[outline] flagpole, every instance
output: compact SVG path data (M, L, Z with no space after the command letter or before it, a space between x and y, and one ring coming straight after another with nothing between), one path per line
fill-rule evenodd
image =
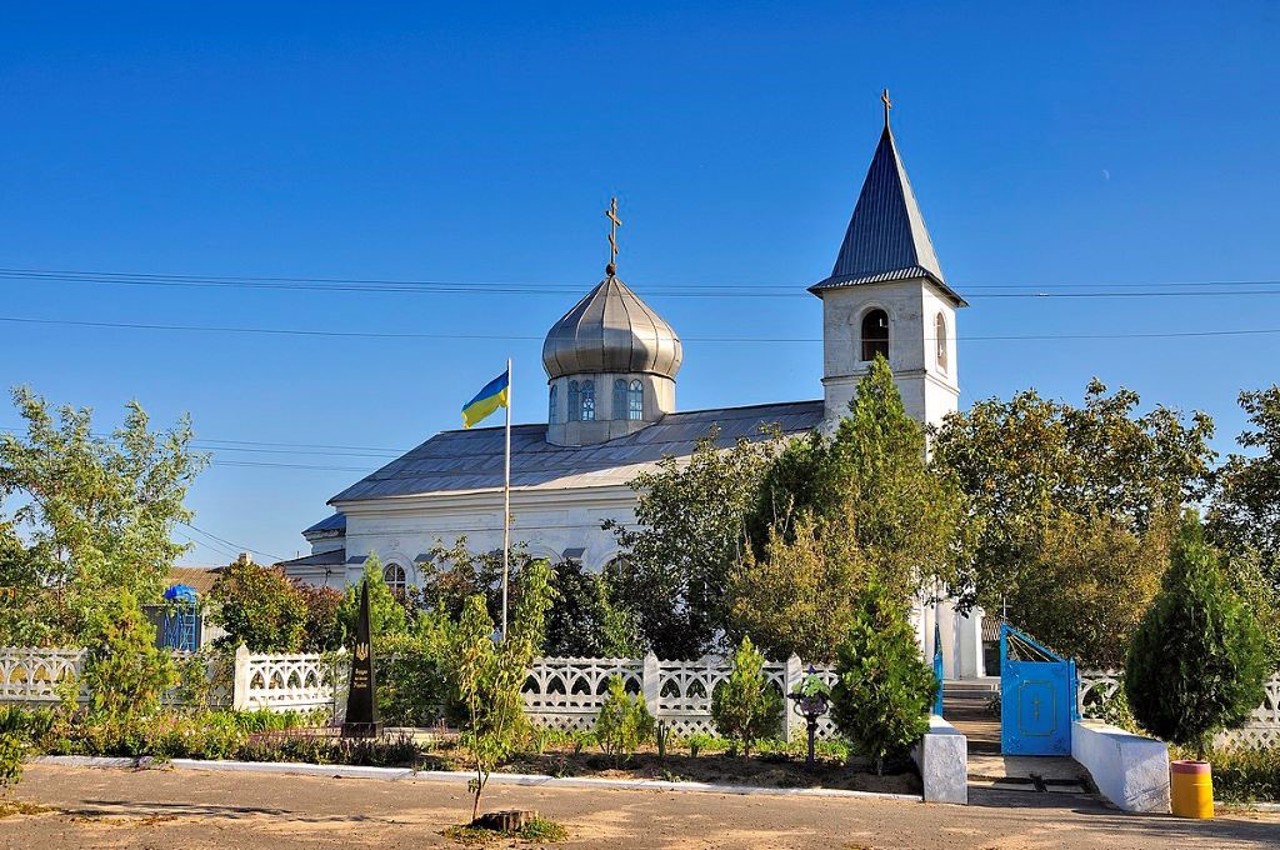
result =
M503 538L503 576L502 599L502 639L506 641L508 629L508 597L510 534L510 479L511 457L511 412L512 396L511 375L512 363L509 357L507 363L507 402L505 406L505 432Z

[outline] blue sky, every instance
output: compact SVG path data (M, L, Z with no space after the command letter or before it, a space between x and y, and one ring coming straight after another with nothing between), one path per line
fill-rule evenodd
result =
M544 419L541 335L598 278L607 255L603 209L616 193L624 222L618 273L687 338L678 399L682 409L819 397L821 361L817 342L714 342L715 338L818 340L821 304L802 290L828 273L880 129L880 88L892 89L895 133L949 282L972 302L958 325L962 403L1029 387L1075 401L1091 376L1139 390L1145 401L1213 413L1224 450L1244 424L1233 400L1240 389L1274 383L1280 334L1088 340L1070 336L1280 329L1280 285L1240 287L1221 282L1277 280L1280 5L1271 2L1122 4L651 3L637 4L166 4L0 4L0 268L104 271L143 274L458 282L459 293L105 285L18 277L0 278L0 317L143 324L424 334L490 333L513 339L349 338L0 323L0 382L29 384L52 400L93 406L106 428L135 397L163 424L189 410L200 439L221 447L189 498L206 537L186 561L217 564L240 546L286 557L306 548L298 531L327 514L326 499L382 462L371 449L404 449L458 422L458 408L513 356L516 421ZM1122 291L1212 295L1074 298L1061 296ZM519 284L523 292L499 295L477 291L482 283ZM996 297L1051 290L1057 297Z

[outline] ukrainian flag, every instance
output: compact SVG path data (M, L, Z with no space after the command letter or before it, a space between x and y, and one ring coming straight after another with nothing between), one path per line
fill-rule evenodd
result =
M501 407L509 407L509 369L491 381L462 408L463 428L469 428L476 424Z

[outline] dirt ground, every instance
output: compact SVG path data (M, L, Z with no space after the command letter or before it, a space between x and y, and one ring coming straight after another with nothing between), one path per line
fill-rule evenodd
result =
M966 808L892 800L774 796L741 796L674 792L490 787L486 808L533 808L567 826L570 836L565 848L839 848L843 850L1031 850L1041 848L1095 848L1147 850L1280 847L1280 815L1236 814L1205 823L1163 817L1126 815L1079 796L983 791ZM49 810L0 818L0 847L39 850L79 848L245 848L251 850L293 850L297 848L413 848L450 846L441 831L470 815L465 786L421 781L390 781L164 769L130 770L31 765L13 796Z

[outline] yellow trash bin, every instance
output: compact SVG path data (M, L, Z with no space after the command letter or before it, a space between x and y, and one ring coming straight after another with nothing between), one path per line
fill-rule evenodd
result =
M1176 760L1171 763L1171 792L1172 812L1175 816L1198 819L1211 819L1214 815L1212 778L1210 763L1201 761L1189 760Z

